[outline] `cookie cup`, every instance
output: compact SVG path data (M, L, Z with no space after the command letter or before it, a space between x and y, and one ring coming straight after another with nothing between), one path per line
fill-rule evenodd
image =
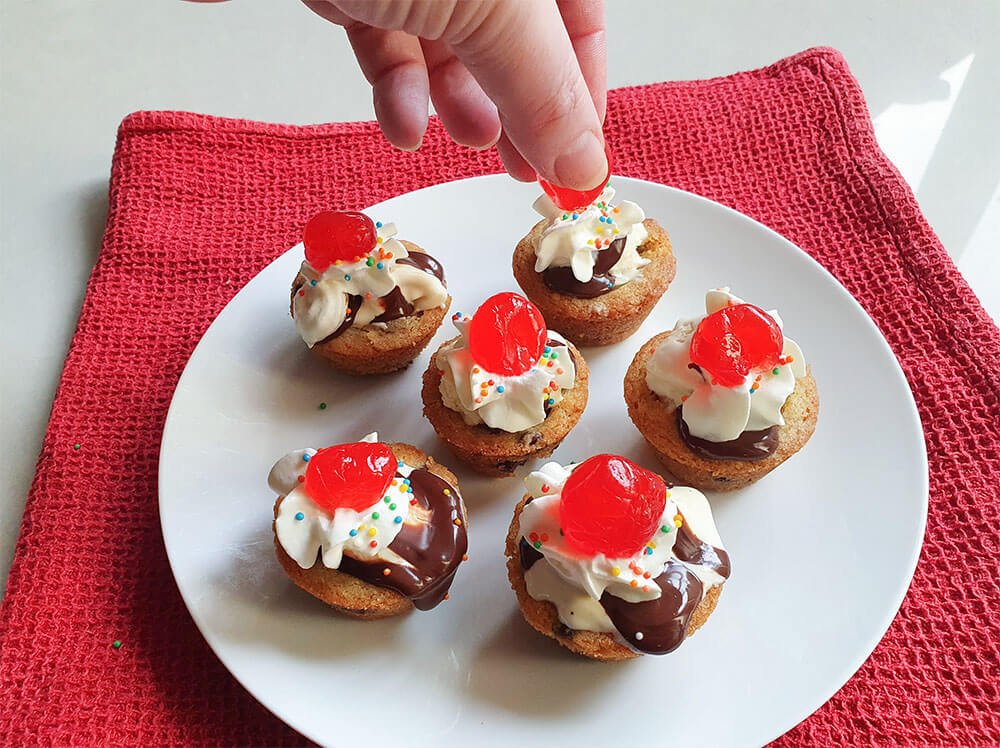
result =
M425 415L439 436L457 457L481 474L494 477L509 477L519 467L531 460L550 455L578 422L587 404L589 371L584 358L572 343L568 343L576 371L575 383L572 389L564 391L562 400L551 409L543 422L532 428L512 433L488 427L483 424L470 425L465 422L461 414L444 405L440 390L441 372L437 363L441 348L433 355L423 378L422 396Z
M679 428L676 403L659 397L646 384L646 366L654 350L672 331L668 331L655 336L642 346L633 359L624 381L624 392L630 418L678 483L704 490L729 491L746 487L765 476L802 448L815 430L819 409L818 391L808 366L805 376L797 380L795 388L781 410L785 423L778 431L778 446L774 453L762 459L749 461L709 459L695 453L684 442Z
M530 497L526 495L516 507L506 540L506 549L508 578L517 598L521 612L526 622L539 633L555 640L564 647L577 654L599 661L621 661L636 658L641 654L620 643L612 633L575 630L560 622L557 608L553 603L532 598L528 593L520 560L519 542L521 535L519 525L520 514ZM686 631L686 637L692 636L708 619L716 607L721 591L721 585L715 585L705 596L693 612Z
M373 375L390 373L404 369L424 350L442 323L451 305L450 294L444 305L419 312L378 325L350 326L340 335L330 340L316 344L310 349L312 354L323 360L335 369L353 375ZM424 253L421 248L409 241L401 241L410 254ZM293 297L305 280L300 274L296 279L292 289Z
M545 285L542 274L535 271L535 248L547 224L544 220L536 224L528 235L519 242L513 255L513 273L524 293L541 311L548 325L579 346L600 346L618 342L632 335L647 317L675 277L676 264L668 234L654 219L647 218L643 223L649 237L638 249L639 255L651 262L640 270L641 276L595 298L579 298L553 291Z
M278 561L289 578L299 587L344 615L361 620L375 620L404 614L414 609L412 601L407 597L392 589L375 585L336 569L326 568L319 557L311 568L304 569L284 551L275 532L274 543ZM414 468L424 468L459 489L458 480L452 472L412 445L401 443L388 444L397 459ZM463 522L467 524L467 516L464 501L460 500L461 516ZM284 498L280 496L274 505L274 517L278 516L278 509Z

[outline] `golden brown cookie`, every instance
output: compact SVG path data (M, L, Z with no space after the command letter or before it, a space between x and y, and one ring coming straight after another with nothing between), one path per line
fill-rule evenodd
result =
M517 244L513 259L513 273L524 293L541 311L549 327L559 331L578 346L598 346L619 342L635 332L652 310L675 277L676 263L668 234L653 218L643 222L649 237L638 249L639 254L652 262L641 270L641 277L624 284L603 295L590 299L578 298L553 291L545 285L541 274L535 271L535 248L547 224L543 219Z
M404 369L413 361L428 344L445 318L451 303L450 295L444 305L376 325L350 326L340 335L325 342L318 343L311 348L312 353L336 369L352 375L369 375L390 373ZM401 241L410 254L423 253L421 248L409 241ZM299 274L293 283L292 296L306 280Z
M534 599L528 594L520 561L519 543L520 537L519 520L522 510L530 497L526 495L516 507L506 541L508 578L517 597L522 614L529 625L542 634L554 639L560 644L575 653L592 659L604 661L621 661L641 656L620 642L610 633L575 630L568 627L559 620L557 608L553 603ZM714 610L721 592L721 584L711 588L699 605L694 610L686 632L687 637L692 636L708 619Z
M703 490L727 491L746 487L764 476L801 449L815 430L819 409L818 391L808 366L806 376L797 380L795 388L782 409L785 425L778 429L778 447L773 454L761 460L747 461L709 459L696 454L684 443L679 429L675 403L660 398L646 385L646 366L654 350L673 331L668 331L655 336L643 345L635 356L625 377L624 390L630 418L678 482Z
M520 432L511 433L481 425L468 425L460 414L443 404L440 388L441 372L436 361L441 348L433 355L423 378L422 398L424 405L424 413L439 436L457 457L483 475L505 477L512 475L517 468L531 460L550 455L579 420L587 404L589 371L583 356L572 344L568 344L577 371L573 388L564 391L562 400L552 408L543 422L537 426ZM442 347L454 341L447 341Z
M351 617L366 620L374 620L398 615L409 612L414 606L410 599L394 590L374 585L335 569L328 569L319 558L311 568L304 569L284 551L275 533L274 543L278 561L291 580L299 587L342 613ZM388 445L398 459L415 468L425 468L458 489L458 480L452 472L412 445L401 443L393 443ZM461 521L467 524L467 515L464 502L460 497ZM274 517L278 516L278 509L284 498L280 496L274 505Z

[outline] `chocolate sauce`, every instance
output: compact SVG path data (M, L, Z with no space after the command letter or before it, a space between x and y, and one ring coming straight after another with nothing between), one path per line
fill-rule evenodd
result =
M355 316L362 305L363 301L362 297L358 295L348 295L348 305L350 313L346 315L340 326L329 335L316 343L316 345L321 345L331 341L344 333L352 324Z
M522 537L519 544L519 555L522 568L526 571L530 570L535 563L543 557L541 553L530 545L527 540Z
M372 320L372 322L385 322L411 315L415 309L412 303L408 302L398 286L384 296L380 297L380 302L383 308L383 312Z
M305 285L305 280L300 274L293 283L291 290L289 311L291 316L294 318L294 300L297 293Z
M371 321L382 323L412 315L415 307L405 297L397 285L390 292L379 299L384 311ZM417 268L434 276L444 284L444 273L442 265L434 257L422 252L412 252L406 257L397 259L395 263ZM348 304L352 313L347 315L341 325L329 335L319 341L316 345L322 345L340 336L352 325L356 314L363 302L363 297L359 295L348 295ZM306 282L300 275L292 286L292 303L295 295ZM291 315L294 319L294 304L290 308Z
M703 598L703 584L685 565L671 559L655 581L661 590L660 598L636 603L629 603L607 592L603 594L600 601L616 629L636 650L651 654L665 654L677 648L684 641L691 616Z
M677 408L678 428L683 442L695 453L708 459L744 461L754 461L767 458L777 450L779 439L779 429L776 425L763 430L742 432L736 439L720 442L714 442L691 435L682 415L682 408Z
M388 547L412 566L402 566L377 559L365 562L343 555L339 570L372 584L392 589L411 599L416 609L425 610L433 608L443 600L450 587L455 573L467 550L467 537L465 525L460 509L460 498L457 490L444 480L425 469L414 469L409 476L412 493L408 496L417 502L411 511L424 509L430 514L425 522L405 523ZM386 568L391 573L384 575Z
M441 283L445 283L443 267L438 260L427 253L410 251L407 257L396 259L397 264L406 265L414 267L434 275Z
M682 561L712 569L724 578L728 578L731 572L730 560L727 552L723 549L716 548L700 539L692 533L686 521L678 531L673 548L673 555Z
M615 283L609 271L620 259L625 247L626 237L622 236L612 242L607 248L597 251L592 279L585 282L578 281L573 274L572 268L567 266L550 267L542 272L543 282L548 288L556 292L580 298L594 298L612 291Z

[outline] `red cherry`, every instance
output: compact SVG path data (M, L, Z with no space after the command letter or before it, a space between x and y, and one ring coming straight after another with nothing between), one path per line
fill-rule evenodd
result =
M738 304L723 308L705 317L698 326L691 340L690 351L691 361L710 374L715 383L728 387L741 386L750 370L774 367L783 349L783 338L781 330L772 317L758 307L748 304Z
M492 296L483 303L473 316L468 333L470 353L475 363L487 372L508 376L514 376L524 373L540 360L546 344L548 333L542 313L530 302L516 293L504 292Z
M372 506L383 497L396 472L397 461L391 449L383 443L358 442L331 446L320 450L309 459L305 474L304 489L311 500L330 514L341 507L360 511Z
M603 454L588 458L574 469L562 489L560 505L560 525L567 542L585 554L592 555L602 553L609 558L627 558L639 552L657 529L666 505L666 484L660 476L637 465L622 456Z
M541 177L538 178L539 185L552 201L560 210L567 211L578 210L590 205L601 193L609 181L611 170L611 156L609 148L605 144L605 153L608 165L608 172L601 184L589 190L579 191L555 185Z
M321 273L337 261L353 262L365 256L376 244L376 229L371 219L362 213L354 212L324 211L313 216L306 225L303 238L306 259L315 270Z

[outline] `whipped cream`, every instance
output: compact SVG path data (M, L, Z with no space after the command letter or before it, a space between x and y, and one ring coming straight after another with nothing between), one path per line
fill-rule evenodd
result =
M617 206L611 204L616 191L608 185L592 204L577 212L561 210L544 194L535 201L532 208L549 221L537 243L535 271L540 273L551 267L570 267L576 280L584 283L592 280L598 254L608 248L613 241L625 235L626 241L620 259L608 271L616 287L640 276L640 269L651 262L639 254L637 249L649 236L642 222L646 218L643 210L633 202L623 201Z
M561 336L551 330L547 333L549 341L558 345L546 345L542 358L529 370L520 375L508 376L491 373L484 370L474 362L468 347L468 331L472 318L459 313L453 316L453 322L461 335L443 346L436 357L437 365L442 374L439 387L444 405L460 414L468 425L482 424L511 433L522 431L542 423L546 417L545 405L554 406L563 400L564 392L575 385L575 365L567 343Z
M737 438L745 431L758 431L785 424L781 409L796 387L796 380L806 375L805 361L800 347L792 340L785 336L782 356L776 366L751 371L742 383L731 388L714 383L710 374L690 367L690 345L692 336L703 318L727 306L745 303L730 292L728 286L708 291L706 295L706 315L678 321L672 331L657 347L647 364L646 384L655 394L680 406L683 402L682 417L691 435L711 442L726 442ZM767 312L781 329L783 323L776 310Z
M353 313L352 324L356 326L368 325L385 311L381 298L397 288L416 313L441 306L447 302L448 294L444 284L433 274L399 261L409 256L405 246L395 238L397 231L394 224L376 223L376 246L366 257L354 262L333 264L321 274L306 261L301 264L300 274L305 281L292 298L292 311L298 333L310 348L341 328L349 316L349 299L358 295L362 300L360 307Z
M371 506L361 511L338 507L332 515L308 498L299 477L304 476L308 462L317 450L308 448L290 452L276 462L269 473L268 484L273 491L284 498L279 505L275 525L277 539L284 550L303 569L312 568L320 552L323 565L331 569L338 569L344 554L365 561L376 559L407 567L412 565L387 548L408 520L410 505L402 500L396 509L390 509L381 497ZM398 461L397 474L407 478L414 468ZM378 441L377 433L372 432L360 441L373 443Z
M700 540L720 550L724 550L706 497L697 490L686 487L668 488L664 511L657 530L638 553L628 558L608 558L603 554L587 556L568 544L560 533L559 510L562 489L574 467L548 462L525 479L526 490L533 500L522 509L519 522L520 535L543 555L524 575L527 592L533 599L550 601L556 606L560 622L576 630L617 633L614 624L599 600L606 593L631 603L658 599L663 592L655 581L671 561L682 564L702 582L706 593L712 587L723 583L726 579L714 568L682 561L674 555L674 546L679 525L686 523L690 531Z

